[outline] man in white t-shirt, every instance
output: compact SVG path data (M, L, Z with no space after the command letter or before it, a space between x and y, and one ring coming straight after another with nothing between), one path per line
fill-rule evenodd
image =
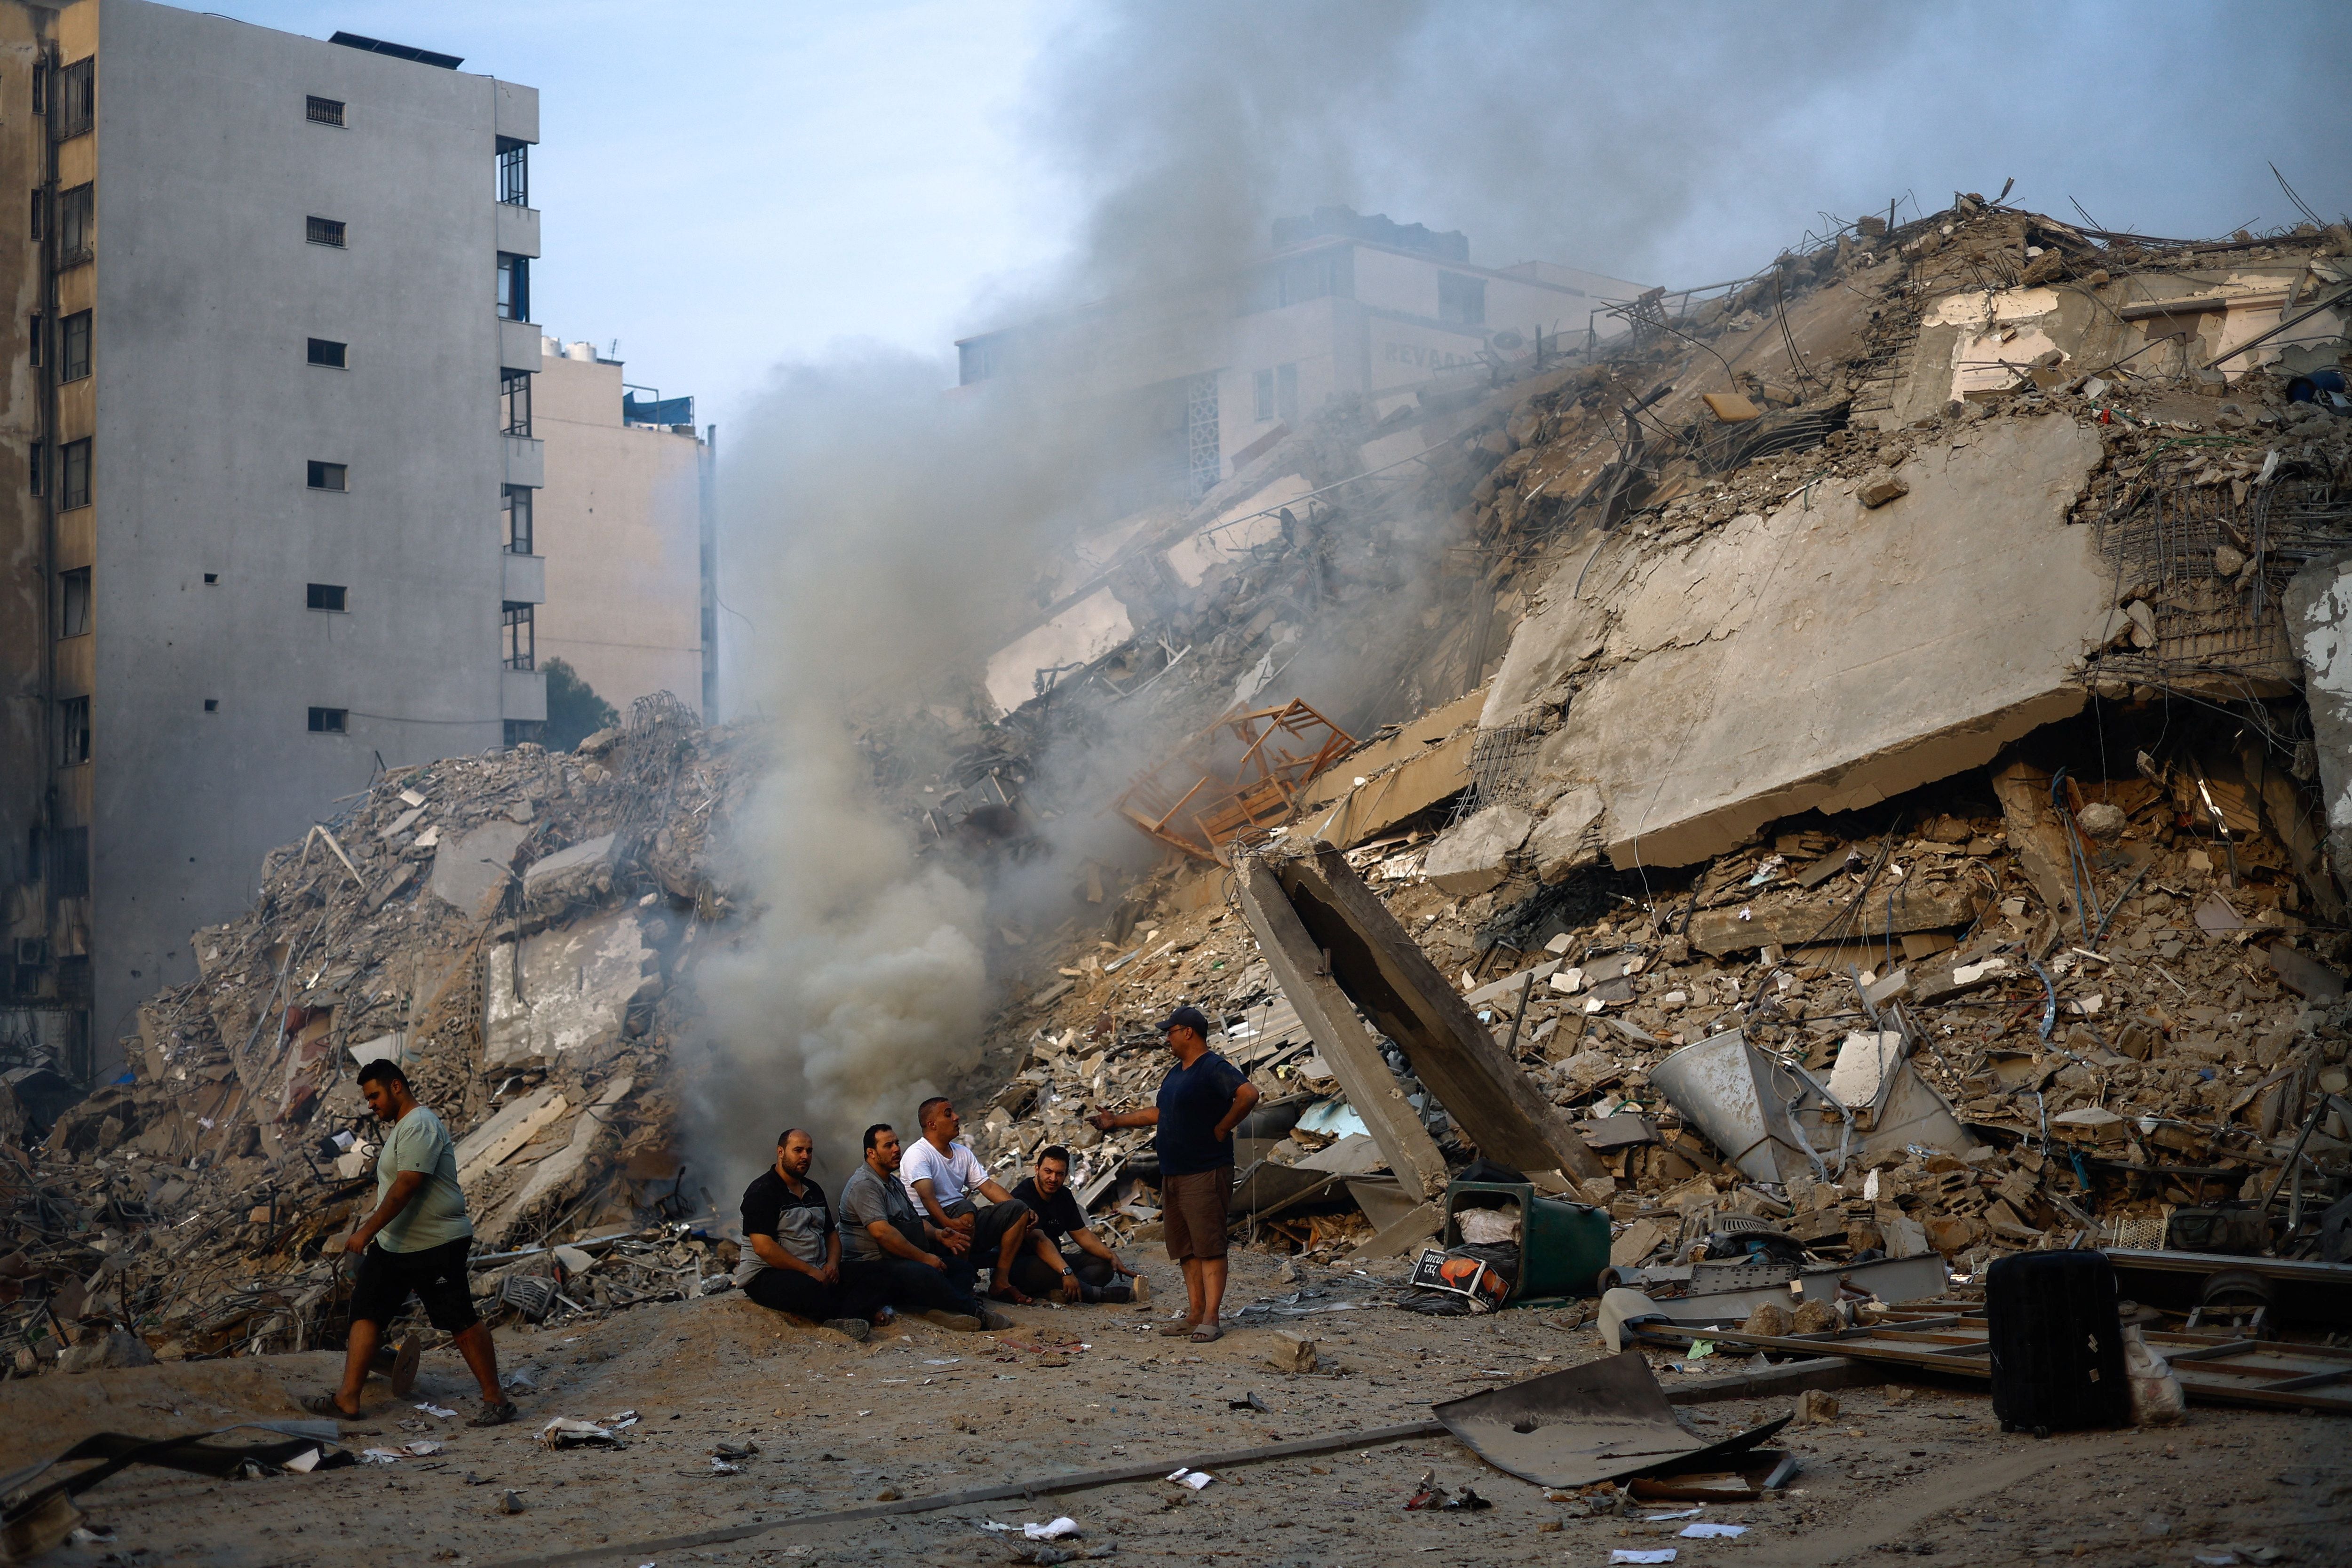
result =
M951 1101L939 1096L922 1102L917 1112L923 1134L905 1153L898 1174L919 1211L943 1232L942 1240L963 1272L973 1276L984 1261L990 1270L989 1298L1015 1304L1029 1304L1033 1300L1012 1283L1011 1269L1028 1240L1032 1216L1028 1208L992 1178L967 1145L957 1141L961 1120ZM990 1200L984 1208L973 1203L974 1194Z

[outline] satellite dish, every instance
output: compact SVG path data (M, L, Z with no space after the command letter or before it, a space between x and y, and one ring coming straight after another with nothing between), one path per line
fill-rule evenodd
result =
M1517 351L1525 346L1526 341L1522 335L1513 330L1504 330L1492 334L1488 340L1491 346L1499 352L1509 353Z

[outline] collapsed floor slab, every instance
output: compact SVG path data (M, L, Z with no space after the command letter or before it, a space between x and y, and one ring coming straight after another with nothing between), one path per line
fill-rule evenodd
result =
M1545 607L1519 629L1481 720L1491 729L1572 694L1566 717L1538 756L1537 796L1592 785L1606 801L1605 849L1615 865L1684 865L1731 847L1766 822L1810 809L1851 810L1989 761L2011 740L2080 710L2085 695L2069 673L2109 627L2113 585L2091 530L2068 526L2067 514L2102 456L2096 432L2068 418L2046 417L1994 422L1901 464L1908 494L1874 508L1863 505L1855 480L1811 484L1765 514L1750 513L1679 549L1657 550L1623 532L1601 542L1580 596L1565 567Z

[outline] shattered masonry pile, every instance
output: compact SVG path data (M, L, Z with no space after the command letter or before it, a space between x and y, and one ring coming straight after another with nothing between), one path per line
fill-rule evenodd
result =
M306 1348L339 1339L350 1275L328 1244L374 1201L373 1129L353 1077L361 1062L395 1055L453 1131L480 1254L532 1249L476 1286L543 1315L559 1272L534 1245L548 1235L631 1232L677 1217L679 1173L667 1143L674 1102L664 1077L681 982L698 955L698 934L728 908L703 868L700 850L738 762L729 742L666 697L639 701L625 731L603 731L568 756L529 746L387 773L298 846L271 853L252 912L192 936L203 977L142 1006L129 1074L60 1115L42 1145L0 1161L5 1325L19 1372L142 1360ZM649 1231L568 1291L592 1308L695 1289L709 1247Z
M1825 1256L1938 1251L1960 1266L2065 1241L2304 1254L2352 1155L2341 867L2352 677L2339 629L2352 611L2352 406L2343 395L2352 233L2337 228L2198 246L2088 231L1974 199L1889 235L1874 221L1601 356L1501 393L1465 432L1453 474L1465 534L1496 552L1495 581L1537 584L1485 690L1379 735L1337 763L1272 845L1337 844L1616 1172L1617 1263L1676 1255L1728 1213L1764 1217ZM1072 1144L1102 1198L1146 1223L1144 1139L1094 1140L1082 1108L1146 1099L1160 1068L1147 1025L1180 999L1207 1007L1268 1099L1313 1104L1298 1130L1253 1150L1275 1163L1317 1159L1338 1088L1211 873L1131 892L1138 936L1082 942L998 1026L1022 1068L976 1139L1003 1164L1052 1139ZM1668 1058L1706 1040L1703 1051L1790 1103L1771 1139L1751 1143ZM1340 1223L1293 1213L1267 1226L1287 1246L1328 1247ZM1440 1106L1426 1107L1455 1165L1467 1154ZM1415 1043L1381 1042L1402 1070Z

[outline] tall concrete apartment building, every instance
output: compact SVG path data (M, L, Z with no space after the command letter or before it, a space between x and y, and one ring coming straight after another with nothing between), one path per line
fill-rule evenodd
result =
M667 689L714 722L719 717L711 442L695 432L694 399L625 384L623 362L600 354L591 342L547 340L535 391L535 427L546 447L547 483L537 498L537 553L545 559L548 595L537 626L539 659L560 658L625 716L633 700Z
M526 175L539 125L536 89L459 71L458 58L345 34L325 42L140 0L0 1L0 249L7 377L0 423L0 1058L42 1053L73 1077L105 1073L145 995L193 973L188 933L248 901L266 850L297 837L383 765L485 750L530 735L545 712L533 642L543 563L530 552L531 501L544 468L530 410L541 334L530 321L530 268L541 247Z

